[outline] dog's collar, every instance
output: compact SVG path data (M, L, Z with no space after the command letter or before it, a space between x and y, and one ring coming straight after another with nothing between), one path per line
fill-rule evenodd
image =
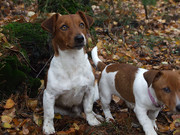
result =
M159 104L155 101L155 100L151 93L149 87L148 90L148 94L153 104L158 108L162 108L164 106Z

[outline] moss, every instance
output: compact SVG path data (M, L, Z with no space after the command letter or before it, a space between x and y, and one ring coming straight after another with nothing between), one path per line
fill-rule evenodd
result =
M4 58L0 58L0 87L1 95L9 96L12 94L17 92L22 93L26 90L27 90L30 97L36 95L37 93L37 89L39 88L40 84L40 80L35 78L35 79L33 78L29 75L30 71L30 69L25 65L19 62L18 58L15 56L8 56ZM1 96L0 99L1 101L3 98L3 96ZM26 86L28 87L25 87Z

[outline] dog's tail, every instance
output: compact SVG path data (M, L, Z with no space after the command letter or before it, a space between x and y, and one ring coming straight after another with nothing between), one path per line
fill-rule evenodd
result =
M92 59L95 65L98 69L98 70L102 71L106 66L106 64L105 64L99 59L97 51L97 46L96 46L92 49L91 53Z

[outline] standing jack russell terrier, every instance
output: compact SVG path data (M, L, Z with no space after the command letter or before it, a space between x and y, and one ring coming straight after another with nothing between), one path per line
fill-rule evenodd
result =
M97 68L102 71L100 80L99 81L99 87L100 97L102 105L106 120L108 121L113 118L110 111L109 106L111 99L112 94L117 95L126 102L129 107L134 108L134 111L138 119L144 130L146 135L157 135L156 131L153 128L157 129L157 126L155 120L161 108L164 104L168 106L171 111L175 111L180 112L180 72L176 71L167 71L169 70L164 71L148 70L140 68L127 64L111 64L106 66L98 57L97 50L96 46L92 51L92 57L93 61Z
M53 37L52 41L53 47L55 53L50 65L47 76L47 81L46 88L44 92L43 99L44 117L43 130L45 134L51 134L55 133L54 124L53 125L54 112L58 112L62 115L80 116L82 111L84 110L86 117L87 122L88 121L89 125L98 125L101 123L95 118L98 117L92 110L94 99L98 96L98 89L95 83L95 79L88 57L83 48L87 43L87 32L89 28L93 23L93 19L89 16L85 15L84 13L79 11L75 14L67 15L60 16L59 14L55 14L51 17L43 22L41 25L44 29L51 33Z

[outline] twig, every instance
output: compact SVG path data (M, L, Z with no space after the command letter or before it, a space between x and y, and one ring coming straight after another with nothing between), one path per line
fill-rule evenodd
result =
M36 77L37 79L38 77L47 65L50 61L52 59L53 55L51 55L51 56L48 60L43 67L39 72Z
M70 14L68 10L62 5L60 6L69 14Z
M25 60L26 62L29 66L34 72L37 72L30 64L26 58L25 58L24 54L23 54L20 52L16 50L10 49L12 48L4 47L12 51L20 53Z

